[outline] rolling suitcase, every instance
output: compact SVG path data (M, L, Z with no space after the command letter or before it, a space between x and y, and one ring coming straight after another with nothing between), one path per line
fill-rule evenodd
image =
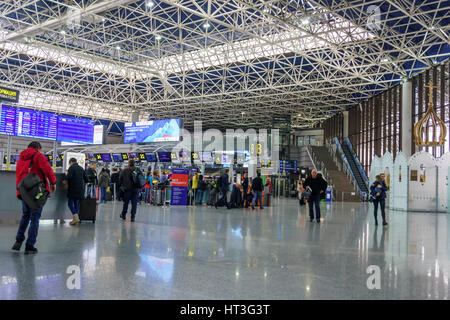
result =
M95 223L96 219L97 207L98 205L96 199L84 199L80 200L80 210L79 215L80 223L84 220L89 220Z
M156 205L159 206L163 205L162 190L158 189L157 191L156 189Z

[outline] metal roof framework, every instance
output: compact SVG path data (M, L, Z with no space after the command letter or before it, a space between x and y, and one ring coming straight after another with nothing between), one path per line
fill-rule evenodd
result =
M0 1L0 84L21 89L21 105L63 113L121 122L130 121L132 112L139 111L141 120L182 117L186 128L192 127L193 120L202 120L204 128L269 128L273 115L290 114L293 127L304 128L317 126L320 122L349 107L395 85L414 74L441 62L450 57L449 34L450 1L436 0L339 1L335 0L230 0L138 0L82 0L74 1L52 0L8 1Z

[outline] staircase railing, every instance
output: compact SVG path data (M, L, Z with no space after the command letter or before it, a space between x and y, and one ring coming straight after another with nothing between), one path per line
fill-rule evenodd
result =
M363 200L365 200L366 199L368 195L363 196L365 195L364 194L360 188L355 176L350 166L340 143L337 137L333 137L333 141L337 148L337 152L340 154L342 162L342 170L346 175L347 177L351 182L355 189L359 197Z
M359 171L360 171L361 176L366 184L368 186L370 183L365 171L363 168L361 163L357 155L353 150L352 144L348 137L347 136L344 140L345 142L349 148L350 152L354 158L354 159Z

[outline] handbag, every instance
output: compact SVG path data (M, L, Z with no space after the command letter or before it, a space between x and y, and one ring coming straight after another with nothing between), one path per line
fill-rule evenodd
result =
M48 199L50 193L45 187L44 183L43 183L38 175L30 173L34 158L34 155L30 161L28 171L28 175L21 180L17 187L21 199L27 204L29 208L35 211L43 208L45 204Z
M307 190L303 191L303 192L301 196L301 198L305 199L309 199L311 195L311 191Z

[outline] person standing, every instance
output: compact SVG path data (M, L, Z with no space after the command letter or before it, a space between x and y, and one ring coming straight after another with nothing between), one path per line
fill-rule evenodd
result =
M29 174L36 174L41 180L48 191L55 192L56 188L56 177L49 163L44 155L40 151L42 148L40 142L34 141L28 145L28 148L21 152L19 159L16 165L16 190L19 183ZM25 254L35 254L39 251L34 247L37 240L39 226L39 222L43 208L35 210L31 209L22 199L18 191L17 192L17 196L19 200L22 200L22 210L23 212L16 237L16 240L11 250L20 251L22 244L25 239L25 233L28 227L28 236L25 248Z
M98 183L100 190L100 203L107 203L107 187L109 186L110 178L106 168L102 168L101 172L99 175L98 179Z
M204 191L206 190L207 186L206 182L203 179L203 175L201 175L199 176L198 185L198 194L197 198L198 198L197 204L202 205L203 203L203 199Z
M375 223L376 227L378 225L377 214L378 209L378 205L380 205L381 210L381 214L383 222L382 221L383 226L387 225L388 223L386 222L385 215L385 202L387 187L381 175L377 175L376 177L376 181L370 186L371 195L373 200L374 208L374 213Z
M215 207L217 209L218 204L222 205L222 203L229 209L231 208L228 203L227 198L227 193L229 190L230 181L229 183L229 177L226 171L224 171L219 180L220 181L219 185L220 193L220 197L218 201L216 202Z
M255 207L254 207L258 200L259 200L260 209L263 209L262 202L262 192L264 188L262 179L261 178L261 174L259 171L257 174L257 177L253 179L252 185L252 189L254 192L255 197L254 195L252 202L252 209L255 209Z
M321 193L324 193L327 187L327 182L320 176L318 176L317 170L311 170L311 176L306 179L304 183L304 188L310 190L311 194L308 200L309 208L310 222L314 221L314 206L316 213L316 223L320 223L321 214L320 209L320 197Z
M85 184L89 181L87 175L85 171L82 167L78 165L76 157L69 160L69 168L67 173L68 191L67 195L68 197L68 205L71 212L73 216L73 220L68 224L75 225L80 222L79 215L80 203L81 199L83 199L85 191Z
M118 200L119 200L118 193L119 195L119 180L120 174L118 168L114 168L112 173L110 183L111 183L112 197Z
M199 177L198 172L195 172L193 177L192 180L192 188L193 194L194 204L196 203L197 195L198 185Z
M134 222L137 209L137 205L140 187L134 183L133 179L133 175L136 170L140 170L135 167L135 160L129 160L127 167L121 171L120 178L120 182L121 190L123 193L123 200L124 202L122 212L120 216L121 220L126 220L126 216L128 208L130 201L132 206L131 209L131 222Z
M87 172L86 171L89 181L87 187L87 197L90 198L96 198L96 187L98 184L96 168L96 164L97 163L93 162L88 169Z
M243 184L242 182L243 191L243 195L244 205L246 209L249 205L247 198L247 196L249 184L248 174L246 173L244 173Z

